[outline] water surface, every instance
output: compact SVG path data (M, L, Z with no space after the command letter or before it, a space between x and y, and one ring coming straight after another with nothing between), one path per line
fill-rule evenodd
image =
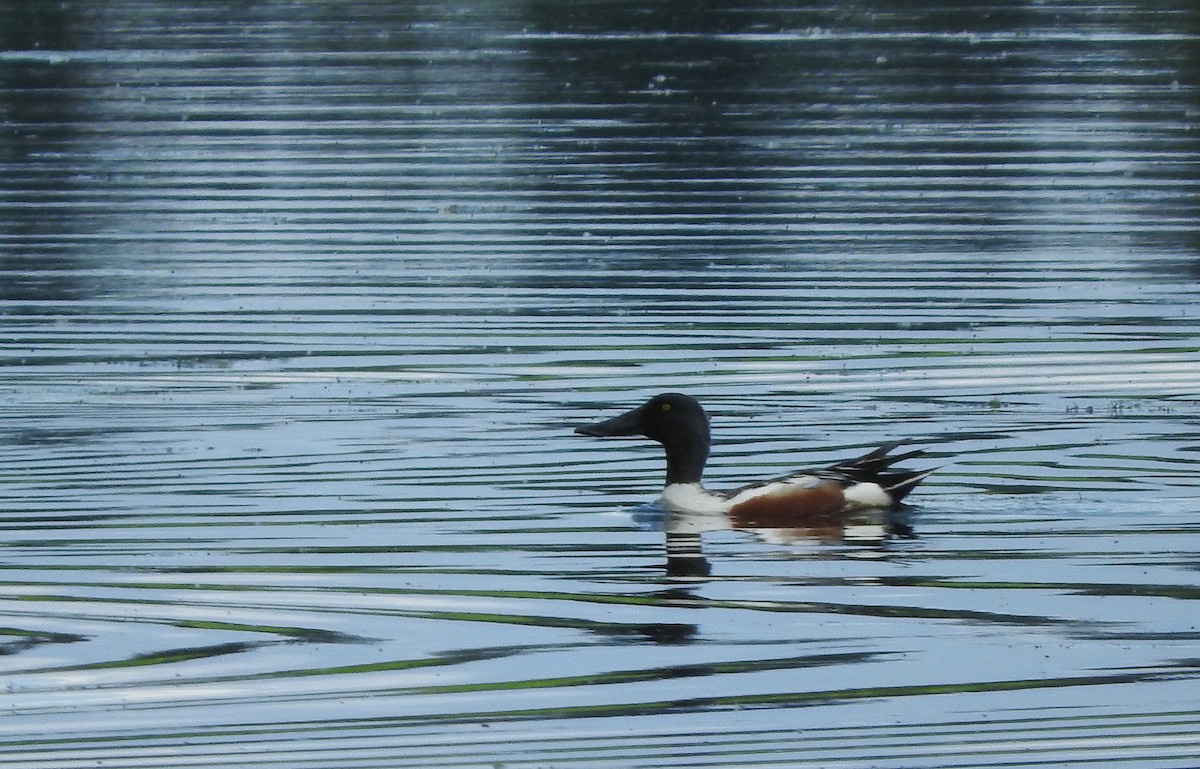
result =
M1196 766L1197 741L1200 383L1197 88L1200 17L1186 3L992 5L970 12L932 3L795 8L727 3L707 11L625 10L607 3L126 3L0 4L0 407L0 650L4 651L0 765L19 767L747 766ZM707 481L718 489L846 457L899 437L925 449L938 471L912 498L910 537L872 531L714 530L702 535L709 576L669 576L656 498L663 464L655 446L572 436L573 426L616 413L661 390L687 390L707 403L717 436Z

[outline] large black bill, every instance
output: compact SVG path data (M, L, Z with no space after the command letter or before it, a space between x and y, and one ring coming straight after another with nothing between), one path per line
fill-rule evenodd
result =
M643 431L642 409L638 408L608 420L576 428L574 433L594 437L607 437L641 435Z

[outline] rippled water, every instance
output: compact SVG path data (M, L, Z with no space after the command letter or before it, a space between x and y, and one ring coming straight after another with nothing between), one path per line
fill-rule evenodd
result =
M23 767L747 766L948 767L1088 765L1191 768L1199 764L1200 432L1200 108L1200 14L1187 3L787 6L727 3L697 10L599 2L125 3L0 3L0 604L0 766ZM658 494L663 464L656 446L572 436L572 430L669 388L700 396L713 414L716 445L707 478L717 488L840 459L900 437L942 468L913 495L906 537L867 528L716 530L702 534L709 576L667 574Z

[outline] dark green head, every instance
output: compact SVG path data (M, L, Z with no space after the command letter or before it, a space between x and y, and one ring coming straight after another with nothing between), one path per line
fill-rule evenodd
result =
M710 438L708 417L699 402L689 396L677 393L663 393L634 409L611 419L575 429L575 433L595 437L644 436L663 445L667 458L667 484L699 482L709 452Z

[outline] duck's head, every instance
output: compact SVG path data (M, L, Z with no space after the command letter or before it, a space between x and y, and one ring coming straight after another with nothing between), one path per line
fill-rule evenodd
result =
M664 393L654 397L635 409L607 420L575 429L575 433L595 437L644 436L663 445L667 456L667 483L698 483L708 455L710 443L709 420L704 410L696 399L679 393Z

